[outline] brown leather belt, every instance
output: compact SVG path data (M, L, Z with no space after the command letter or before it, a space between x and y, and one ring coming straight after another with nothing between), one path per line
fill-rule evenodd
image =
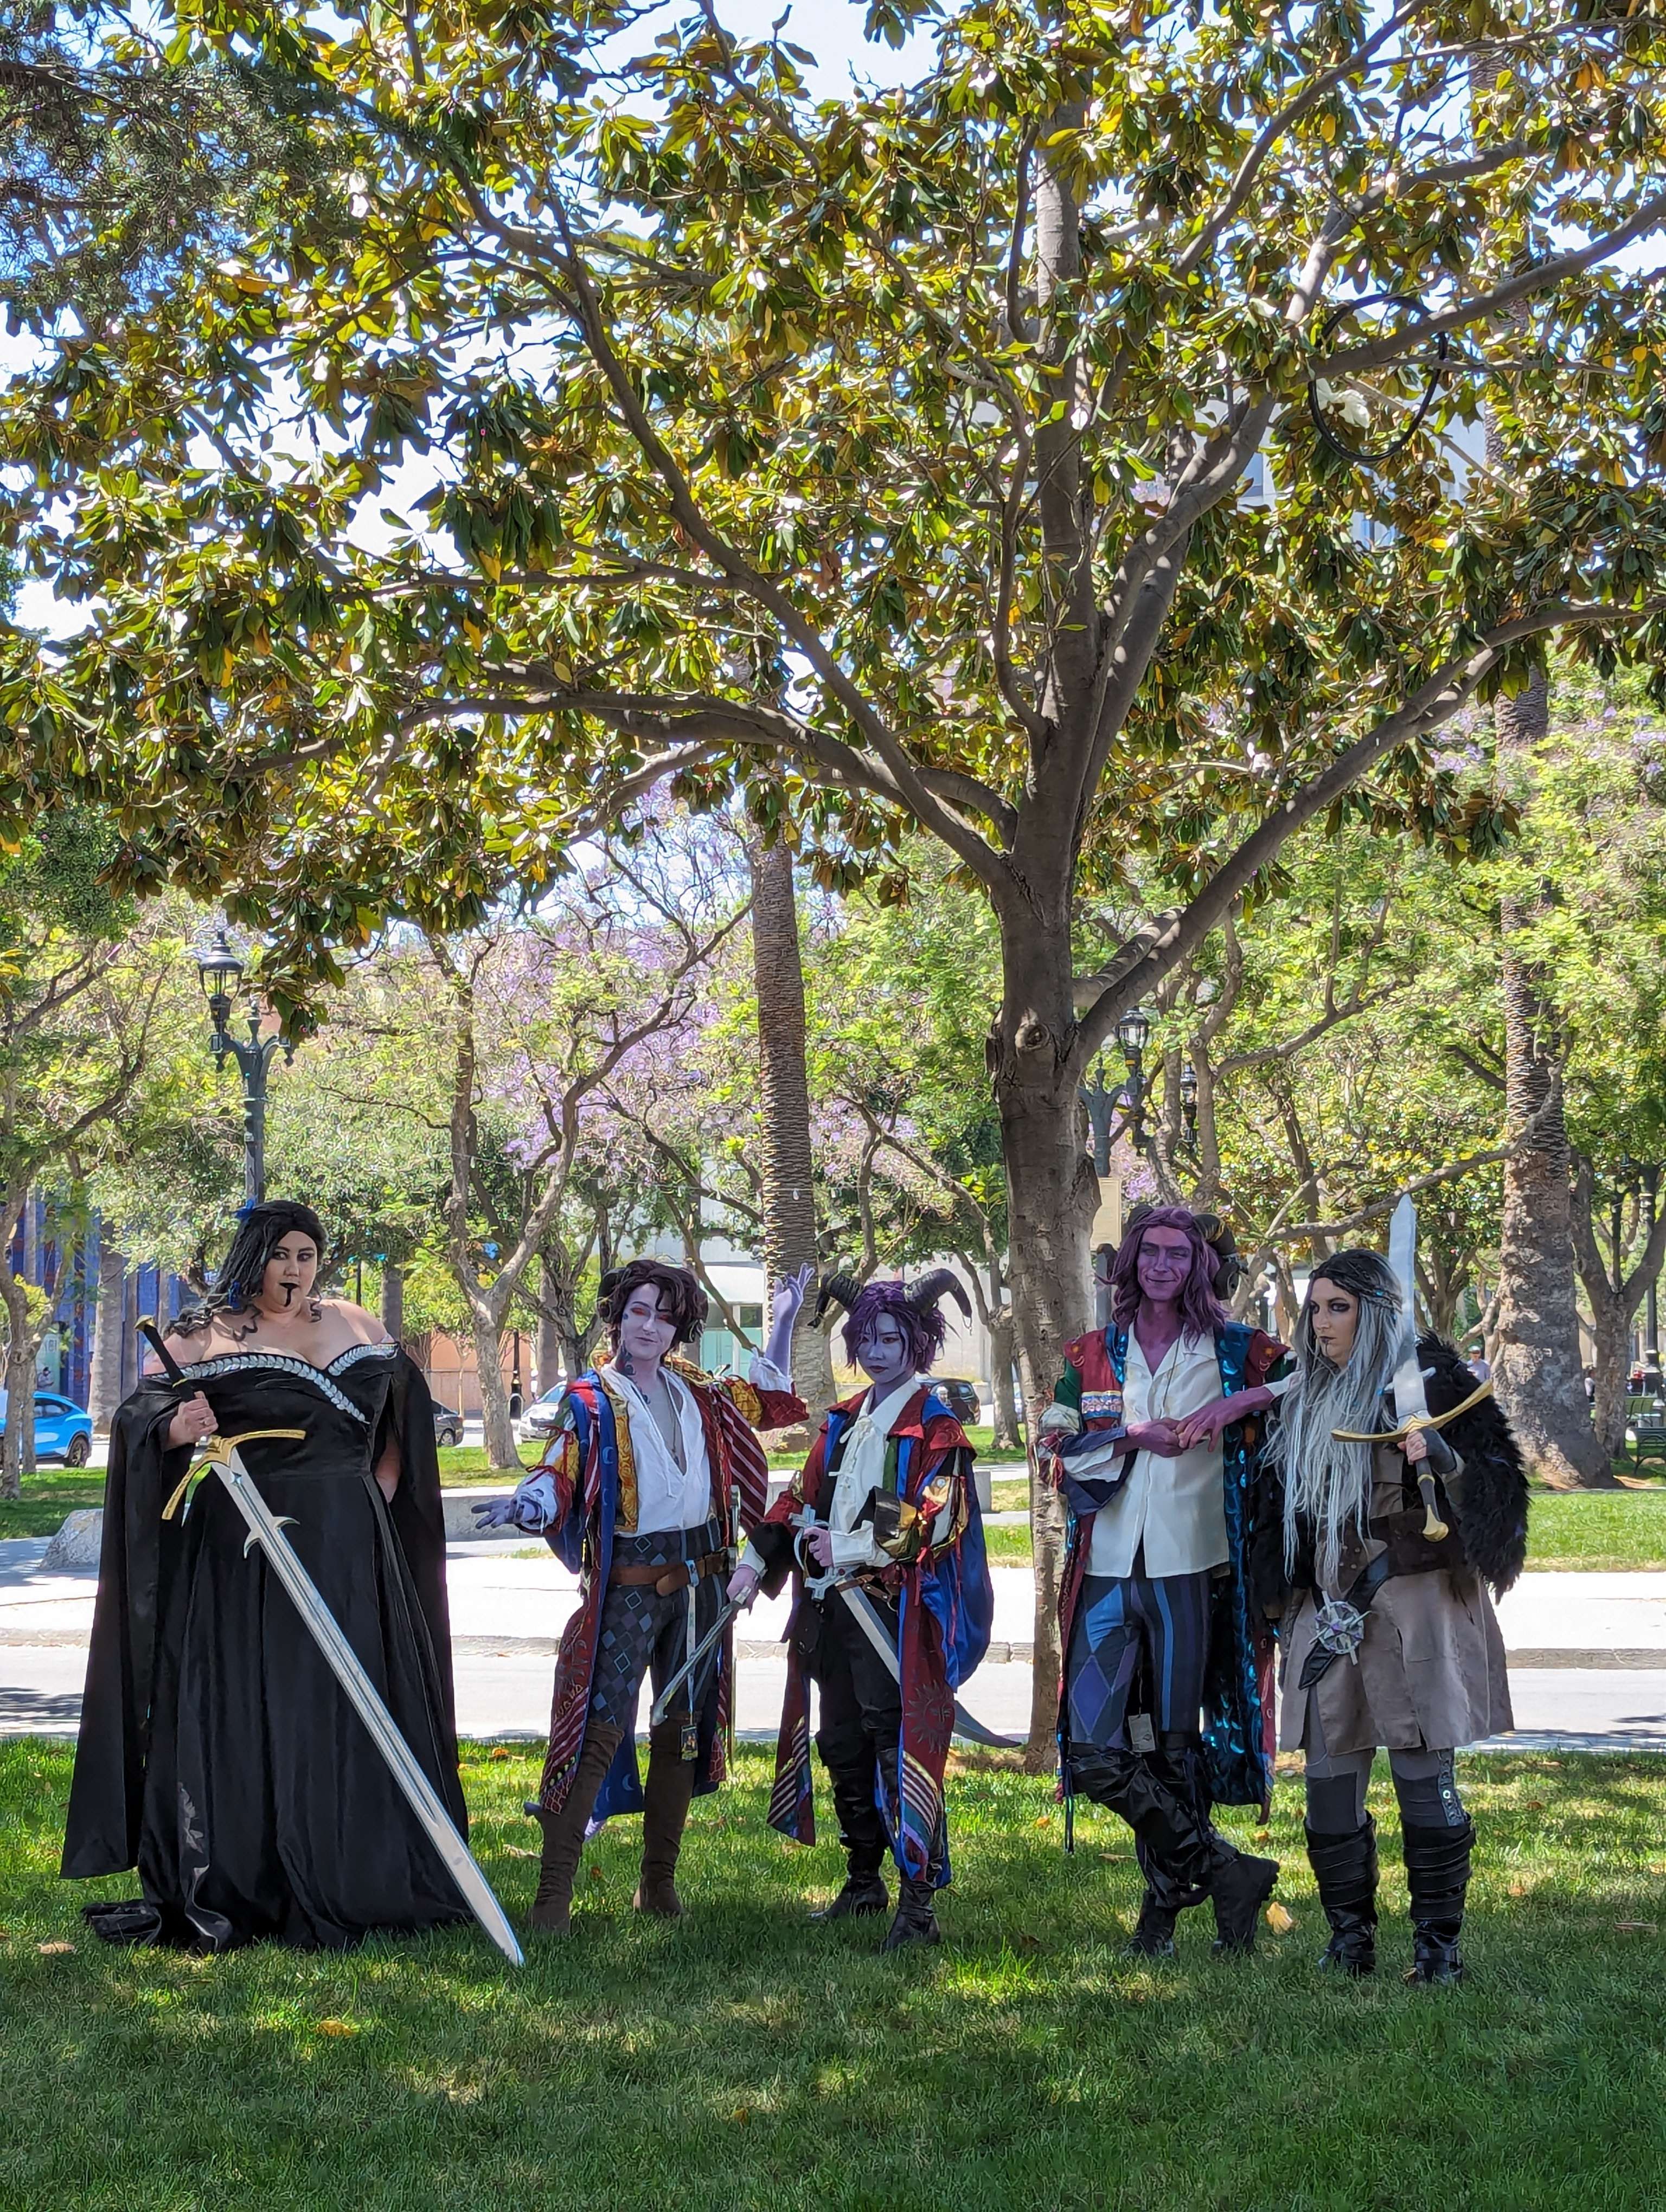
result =
M652 1587L660 1595L669 1595L725 1569L729 1557L727 1549L720 1549L691 1562L677 1562L640 1565L616 1564L610 1569L609 1586L632 1586Z

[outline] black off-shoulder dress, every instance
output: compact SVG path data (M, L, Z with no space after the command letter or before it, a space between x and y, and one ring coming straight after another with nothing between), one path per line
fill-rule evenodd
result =
M469 1917L461 1899L291 1601L258 1550L245 1557L246 1526L216 1476L200 1480L181 1518L161 1518L190 1458L162 1442L179 1393L148 1382L123 1403L113 1424L98 1595L62 1868L72 1878L139 1869L143 1902L89 1905L88 1918L110 1940L173 1943L219 1951L264 1937L308 1948L350 1947L373 1929L413 1930ZM251 1441L240 1456L303 1563L436 1790L465 1834L466 1814L458 1777L441 1504L430 1402L423 1376L397 1346L359 1345L321 1367L289 1353L249 1349L187 1366L228 1437L257 1428L303 1428L305 1441ZM399 1443L402 1476L390 1507L374 1476L391 1426Z

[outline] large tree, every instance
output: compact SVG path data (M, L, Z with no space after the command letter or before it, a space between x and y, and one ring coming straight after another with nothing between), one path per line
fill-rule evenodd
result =
M345 246L305 202L112 344L73 339L9 401L0 451L31 471L9 520L61 592L98 601L99 620L60 652L14 641L0 703L16 802L65 780L109 793L125 811L134 880L169 871L275 928L274 983L291 997L390 907L443 931L475 920L504 876L538 877L575 825L621 813L665 776L701 803L746 782L795 806L826 880L901 883L900 828L935 836L992 903L1002 937L1002 988L987 1048L1006 1147L1016 1322L1033 1399L1090 1310L1080 1077L1121 1014L1204 940L1298 826L1332 815L1367 778L1378 826L1441 823L1444 791L1426 740L1465 701L1523 681L1550 635L1640 651L1657 637L1660 514L1637 487L1658 426L1659 288L1615 259L1664 219L1657 17L1604 3L1572 15L1540 0L1266 9L980 0L939 15L937 59L909 90L813 101L788 45L739 46L705 8L632 61L624 0L492 11L348 1L322 21L295 0L189 0L174 52L214 53L313 126L352 180L355 233ZM1140 850L1162 893L1076 1005L1077 898ZM1051 1732L1059 1504L1038 1489L1036 1756ZM368 543L362 510L402 458L439 447L425 529ZM1444 436L1486 392L1505 465L1460 461ZM932 9L897 0L878 19L894 31ZM1275 495L1239 500L1254 465ZM1440 347L1445 381L1416 419Z

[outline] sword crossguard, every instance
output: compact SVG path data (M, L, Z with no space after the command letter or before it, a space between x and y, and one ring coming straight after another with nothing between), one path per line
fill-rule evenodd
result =
M165 1506L161 1517L166 1522L174 1518L194 1478L215 1467L225 1467L229 1473L229 1454L246 1442L263 1439L304 1440L307 1431L298 1428L261 1428L229 1437L216 1437L197 1461L192 1462Z

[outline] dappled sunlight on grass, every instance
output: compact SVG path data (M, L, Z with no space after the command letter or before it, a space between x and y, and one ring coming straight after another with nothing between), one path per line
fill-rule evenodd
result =
M1380 1770L1372 1793L1383 1837L1383 1973L1371 1984L1333 1984L1313 1972L1324 1931L1300 1843L1299 1790L1281 1784L1268 1846L1283 1859L1288 1933L1263 1932L1254 1960L1213 1959L1208 1912L1187 1915L1174 1963L1120 1957L1140 1878L1119 1824L1085 1808L1068 1859L1050 1784L994 1756L959 1760L952 1782L956 1881L941 1905L946 1943L933 1954L879 1956L879 1919L816 1929L805 1915L836 1887L842 1863L829 1838L802 1851L763 1828L767 1759L743 1750L736 1787L696 1806L679 1879L690 1917L670 1926L631 1913L641 1825L613 1821L587 1847L574 1938L532 1941L520 1975L466 1929L332 1956L260 1948L216 1961L103 1948L78 1921L82 1895L131 1893L131 1878L78 1887L55 1879L67 1753L17 1741L0 1749L0 1972L12 2091L0 2124L0 2205L71 2203L92 2212L291 2206L312 2212L511 2206L746 2207L776 2212L825 2205L1233 2207L1645 2204L1666 2150L1663 1950L1656 1921L1666 1826L1666 1762L1534 1755L1465 1762L1462 1783L1481 1828L1467 1990L1410 1993L1397 1978L1409 1951L1392 1792ZM537 1874L520 1805L537 1776L536 1752L466 1762L477 1847L511 1913L523 1918Z

